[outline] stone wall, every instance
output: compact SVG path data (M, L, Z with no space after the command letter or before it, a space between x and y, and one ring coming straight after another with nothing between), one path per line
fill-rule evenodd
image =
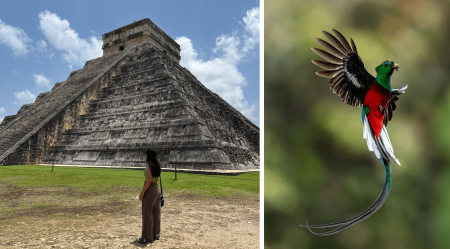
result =
M3 127L0 131L0 138L2 146L0 153L0 165L17 164L35 164L42 163L50 148L59 144L63 134L74 127L79 119L80 115L86 114L91 101L99 97L100 89L111 76L104 71L105 67L111 67L106 71L113 72L118 66L113 61L130 52L130 50L120 53L116 53L102 59L97 59L95 64L94 62L86 63L85 68L75 76L73 72L64 84L55 85L51 92L45 94L45 97L32 104L27 105L21 109L14 120L5 124L1 123ZM116 67L112 67L112 62Z
M143 153L148 149L156 151L163 167L174 167L188 169L250 169L259 167L259 128L218 96L205 87L186 69L181 66L152 43L148 42L126 51L118 52L120 59L106 60L111 54L95 60L87 62L85 68L70 75L67 81L54 87L50 93L46 93L40 102L24 109L27 115L34 110L48 106L48 102L64 109L49 112L49 118L45 124L33 128L36 132L27 138L21 133L16 136L23 136L21 145L3 161L1 152L0 159L5 164L23 164L52 163L70 165L91 165L125 167L145 167L145 158ZM53 100L57 94L70 90L80 93L64 105ZM6 129L12 134L14 125ZM16 125L21 124L15 120Z
M259 128L249 120L242 114L221 98L203 85L200 81L186 69L175 63L165 59L165 62L174 74L179 84L187 94L186 96L196 112L210 128L209 130L213 136L225 142L241 145L248 147L255 153L259 154L260 135Z
M259 158L250 154L257 155L259 151L252 152L254 148L259 149L259 145L252 147L245 137L241 138L235 138L237 133L228 131L230 127L228 119L215 122L203 119L198 113L199 107L193 105L200 103L191 102L188 95L197 93L187 93L175 76L174 68L167 63L178 65L151 43L140 45L136 53L128 56L128 60L112 78L109 86L101 90L99 99L91 102L87 115L81 117L76 127L64 135L60 145L53 147L48 157L48 162L53 159L57 159L59 164L112 166L123 167L145 167L145 159L142 153L149 148L156 151L163 167L173 167L193 169L237 169L254 168L259 165ZM211 94L202 105L208 110L203 110L206 116L215 116L211 113L216 111L207 106L215 106L214 102L225 102L216 95L206 91L203 96ZM228 142L210 131L223 124L229 124L220 128L224 133L228 132ZM237 112L230 106L222 106L216 108L228 108L230 120L242 118L244 116L233 116ZM186 82L186 84L202 84L191 82ZM178 70L186 70L179 66ZM226 144L230 148L224 150ZM221 115L215 118L220 119Z
M177 43L156 25L151 20L146 18L115 30L102 35L103 43L103 54L105 55L109 53L119 51L123 49L139 45L144 43L151 42L155 46L168 55L173 60L178 63L181 58L180 55L180 45Z

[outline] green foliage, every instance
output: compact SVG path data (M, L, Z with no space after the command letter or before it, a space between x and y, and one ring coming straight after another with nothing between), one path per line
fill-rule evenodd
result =
M446 17L450 7L450 1L365 1L361 0L343 1L321 0L315 1L277 0L266 0L265 5L265 46L264 51L265 105L265 248L445 248L450 245L448 220L450 207L450 152L450 62L448 51L450 20ZM314 38L325 39L320 30L330 31L333 27L349 39L353 38L368 72L376 77L375 67L385 60L395 61L400 67L399 72L395 71L391 79L391 88L400 88L404 83L409 85L405 94L401 95L392 119L387 128L396 154L403 166L392 165L392 187L390 195L382 208L372 217L341 233L328 237L315 236L298 225L307 221L311 224L334 222L353 217L371 205L381 191L384 179L383 165L368 148L362 134L361 109L347 106L330 90L327 80L313 73L322 70L312 64L311 59L320 59L309 47L321 48Z

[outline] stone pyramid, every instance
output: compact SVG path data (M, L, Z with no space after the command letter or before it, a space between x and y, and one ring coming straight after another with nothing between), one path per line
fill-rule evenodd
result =
M143 152L149 149L156 151L163 168L195 169L250 169L259 168L259 151L260 135L259 128L217 95L209 90L186 69L179 65L180 55L180 46L165 33L147 18L107 33L103 35L103 56L86 62L83 68L72 72L66 81L56 83L51 91L39 95L34 103L23 106L16 115L6 116L0 126L0 165L27 164L89 165L119 167L146 167Z

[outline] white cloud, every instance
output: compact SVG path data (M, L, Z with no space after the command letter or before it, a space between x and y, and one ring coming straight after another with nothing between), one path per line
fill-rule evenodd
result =
M51 81L43 75L41 74L32 74L33 78L33 79L35 82L37 87L42 89L43 88L47 90L50 90L52 86Z
M3 108L0 108L0 114L3 114L5 112L5 108L1 107ZM3 121L4 117L2 116L0 116L0 123Z
M62 55L64 60L69 63L69 67L83 65L88 60L102 56L102 41L93 36L89 40L81 39L76 31L70 28L70 24L67 20L63 20L54 13L52 13L47 10L39 14L40 22L40 28L46 38L52 47L58 50L62 51Z
M47 50L47 43L43 40L39 40L41 41L36 42L36 50L40 51L41 52L46 52Z
M207 87L214 92L220 95L221 97L255 123L259 120L259 101L250 105L244 98L244 94L242 88L247 82L244 76L236 66L251 53L249 53L259 42L259 8L254 8L251 10L247 11L247 15L243 19L245 24L244 27L245 33L240 38L237 32L227 35L223 34L216 38L215 47L213 51L218 57L205 61L198 58L198 54L194 48L191 40L185 36L176 38L176 42L180 44L181 48L181 59L180 64L188 69Z
M26 55L29 51L29 43L33 41L28 36L22 29L8 25L1 20L0 21L0 44L3 44L10 47L13 51L15 56Z
M24 90L26 91L16 92L14 92L14 95L17 100L17 101L14 102L15 105L22 106L22 105L31 103L35 101L36 98L37 97L28 90Z
M258 45L260 38L260 12L259 7L256 7L251 10L247 11L246 15L247 16L243 18L244 24L245 22L244 29L249 33L250 37L246 34L243 36L247 39L245 39L245 46L242 50L246 51L250 50L254 48L257 43Z
M220 49L226 51L231 51L231 54L226 53L221 57L212 59L207 62L197 58L198 55L192 44L191 40L185 37L181 37L176 40L181 45L181 59L180 64L188 69L207 87L214 92L218 94L234 107L241 111L243 106L243 93L241 86L246 84L245 78L236 66L239 55L235 53L233 47L235 43L231 38L219 37L216 41L216 46L227 44L228 47L222 48Z
M251 120L255 121L260 119L260 103L258 102L254 102L251 107L247 108L245 108L242 112L242 114Z
M18 76L20 78L22 78L21 74L19 73L21 72L16 71L12 69L11 68L11 72Z
M259 42L260 32L260 11L259 7L255 7L252 9L247 11L246 13L246 17L242 18L245 24L245 29L250 33L253 38L258 40Z

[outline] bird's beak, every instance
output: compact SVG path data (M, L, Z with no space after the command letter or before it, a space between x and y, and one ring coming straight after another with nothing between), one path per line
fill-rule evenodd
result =
M399 68L399 65L394 63L394 64L391 68L396 70L397 72Z

